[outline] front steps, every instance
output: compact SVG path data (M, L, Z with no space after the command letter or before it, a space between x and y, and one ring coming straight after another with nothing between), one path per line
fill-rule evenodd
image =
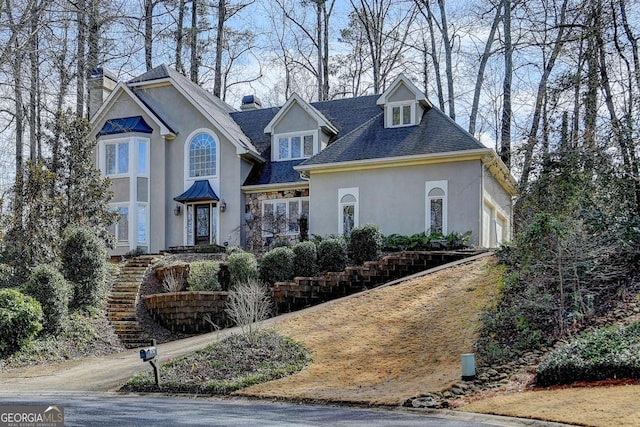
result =
M138 323L136 313L136 307L138 300L139 290L147 270L157 256L145 255L133 259L127 262L122 269L107 299L107 316L115 331L123 345L127 348L145 347L149 345L149 339L145 334L143 330Z

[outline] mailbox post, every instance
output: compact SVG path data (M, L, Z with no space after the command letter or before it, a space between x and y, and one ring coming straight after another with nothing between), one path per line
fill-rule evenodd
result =
M156 386L159 387L159 372L157 364L155 359L157 355L156 341L154 338L151 342L151 346L140 350L140 358L145 362L149 362L154 370L154 374Z

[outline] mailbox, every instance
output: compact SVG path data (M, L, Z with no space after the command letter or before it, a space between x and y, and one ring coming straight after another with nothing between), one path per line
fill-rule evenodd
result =
M157 349L155 346L151 347L150 347L143 349L140 350L140 358L145 362L149 361L153 359L157 356Z

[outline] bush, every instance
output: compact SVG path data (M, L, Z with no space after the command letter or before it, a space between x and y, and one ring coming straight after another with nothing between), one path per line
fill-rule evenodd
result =
M62 260L62 274L73 285L73 293L70 306L77 309L85 309L97 306L105 294L106 262L107 254L105 244L97 236L87 229L77 228L66 231L61 250Z
M329 238L321 241L317 248L318 265L319 271L324 272L330 271L337 272L344 270L347 264L347 246L346 241L342 238Z
M273 310L273 305L269 289L266 285L254 279L248 281L236 283L234 287L230 290L227 300L225 310L230 320L235 324L241 327L243 334L251 344L255 344L256 334L256 329L253 323L261 321L269 317Z
M218 279L219 263L212 261L198 261L190 264L187 282L187 289L191 291L217 291L221 289Z
M36 268L32 273L30 279L25 285L25 292L36 299L41 305L43 312L43 323L44 331L50 333L58 333L64 329L64 324L68 316L68 306L72 290L70 285L64 278L60 272L52 266L48 265L43 265Z
M640 378L640 323L636 322L623 328L606 328L585 334L571 342L558 348L549 354L538 366L536 382L544 386L570 383L576 381L594 381L612 378Z
M146 254L146 250L144 248L140 247L136 247L136 248L129 251L123 255L122 256L123 259L132 259L143 255Z
M308 241L307 241L296 244L292 249L294 253L294 263L293 268L294 272L294 276L301 276L305 277L314 276L317 272L318 269L317 264L317 249L315 243Z
M13 269L9 264L0 263L0 288L5 288L14 287L18 284L15 283L15 277Z
M260 272L263 281L267 283L273 283L281 281L287 281L292 279L294 275L294 260L295 256L293 250L287 247L277 247L264 254L260 263Z
M226 254L229 255L236 253L244 253L245 251L239 246L228 246L226 249Z
M28 344L38 333L42 328L42 319L43 315L41 306L34 298L25 295L15 289L0 289L0 330L3 332L0 335L0 354L10 354L20 349Z
M349 256L355 265L360 265L367 261L377 260L380 256L381 252L383 237L378 225L368 223L357 227L353 228L351 232L348 247Z
M257 279L259 275L258 264L254 254L243 252L234 252L227 258L227 262L231 278L231 284L245 282L253 279Z

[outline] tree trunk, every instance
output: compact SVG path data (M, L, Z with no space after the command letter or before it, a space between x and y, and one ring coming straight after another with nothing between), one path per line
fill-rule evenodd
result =
M182 62L183 33L184 28L185 8L185 0L180 0L179 3L178 19L176 33L176 41L175 62L176 70L184 75L184 66Z
M323 14L322 11L324 0L316 0L316 39L317 61L317 89L318 101L324 101L323 94L323 54L323 45L322 38L323 34L322 27L322 18Z
M500 152L500 157L509 169L511 166L511 116L512 112L511 99L511 88L513 69L512 57L513 49L511 39L511 0L503 0L504 12L503 18L504 38L504 64L503 99L503 107L501 127Z
M519 188L520 193L525 191L528 185L529 178L532 168L533 152L535 147L543 103L546 96L548 80L561 50L564 45L564 32L566 20L566 13L568 1L564 0L561 8L560 23L549 61L545 65L541 79L538 85L536 99L532 121L525 148L523 165Z
M218 4L217 8L218 12L218 18L216 38L216 47L214 71L214 83L213 94L218 97L221 97L222 77L222 58L224 35L227 10L226 7L226 0L218 0Z
M198 0L192 0L191 30L191 39L190 37L191 48L190 78L194 83L198 83L199 77L199 63L198 40Z
M153 18L154 0L144 0L144 9L145 13L144 17L145 31L144 37L145 57L145 63L147 72L153 68L153 63L152 59L153 55Z
M469 122L469 133L473 135L475 134L476 123L481 92L485 69L489 59L491 56L491 50L497 29L501 19L501 9L500 5L496 5L496 11L489 34L486 41L483 53L481 57L475 84L474 94Z
M76 54L77 60L77 74L76 103L76 114L82 117L84 114L85 101L84 96L86 72L86 58L85 54L86 34L86 5L85 0L77 0L77 50Z
M445 51L445 61L447 81L449 110L449 115L454 121L456 117L455 108L455 96L452 65L452 47L448 32L447 14L446 13L445 0L438 0L438 4L440 11L441 25L441 29Z
M23 207L24 182L23 155L23 137L24 131L23 127L24 117L22 93L22 53L16 40L15 46L13 65L14 80L15 126L15 165L16 173L15 178L14 201L13 212L17 225L22 225Z
M38 141L40 134L38 126L39 122L37 117L40 113L38 98L39 80L38 45L38 36L39 14L38 10L33 10L30 29L29 42L30 85L29 94L29 133L30 159L34 164L39 158L38 154L39 146Z

